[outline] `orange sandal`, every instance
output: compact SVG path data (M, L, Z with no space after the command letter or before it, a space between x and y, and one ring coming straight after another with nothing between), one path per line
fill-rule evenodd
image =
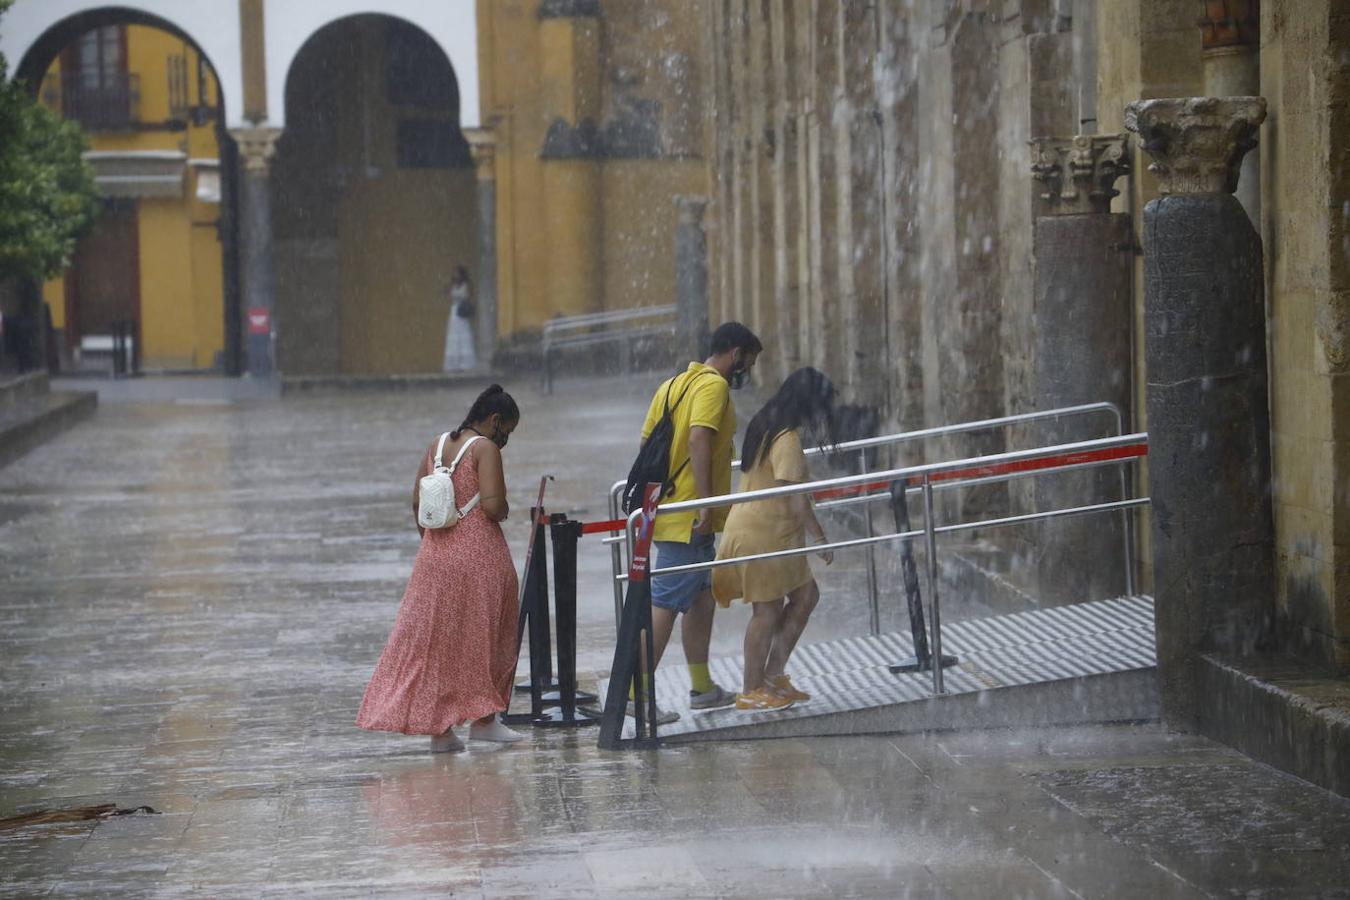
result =
M806 702L811 699L811 695L795 687L786 674L766 678L766 686L775 693L794 702Z
M776 710L786 709L792 705L793 701L789 698L773 692L766 687L761 687L751 691L737 695L735 706L738 710L749 711Z

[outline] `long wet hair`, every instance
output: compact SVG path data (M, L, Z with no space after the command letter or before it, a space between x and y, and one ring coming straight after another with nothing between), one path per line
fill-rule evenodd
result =
M477 397L460 426L451 433L451 440L458 440L463 431L473 424L482 422L494 414L498 414L504 422L517 422L520 418L520 412L514 399L498 384L492 384Z
M742 453L741 469L748 473L767 453L777 436L787 430L803 430L808 432L817 444L827 447L833 446L835 428L834 405L837 391L831 381L816 368L806 367L795 371L788 376L775 394L754 416L748 425Z

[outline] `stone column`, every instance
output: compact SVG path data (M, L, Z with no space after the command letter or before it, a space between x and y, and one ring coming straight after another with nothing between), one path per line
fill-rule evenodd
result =
M1204 0L1205 12L1199 23L1202 29L1204 88L1207 95L1219 97L1254 96L1260 93L1260 0ZM1245 156L1241 165L1241 175L1235 195L1252 220L1254 227L1260 229L1260 161L1258 150Z
M240 250L240 278L243 302L242 343L246 359L245 371L254 376L268 376L274 371L275 320L274 309L275 274L273 253L274 245L272 227L270 165L282 130L271 128L234 129L231 133L236 142L242 167Z
M707 356L709 332L707 243L703 219L708 200L703 196L677 195L675 201L679 216L675 237L675 268L677 315L677 359L701 359Z
M1126 127L1138 133L1160 182L1160 197L1147 204L1144 215L1146 400L1150 435L1149 461L1159 674L1165 717L1179 726L1194 727L1201 698L1197 696L1199 657L1202 653L1242 654L1267 642L1274 603L1273 531L1262 242L1232 191L1238 186L1241 159L1255 144L1267 107L1260 97L1160 99L1134 102L1126 108Z
M1032 140L1033 177L1044 186L1034 230L1033 349L1032 388L1035 408L1048 409L1101 401L1115 402L1129 425L1133 240L1130 216L1110 213L1115 181L1129 171L1128 138L1118 134ZM1115 514L1047 520L1038 530L1038 580L1040 597L1048 606L1121 596L1125 591L1123 519ZM1112 501L1121 497L1120 471L1112 466L1035 479L1035 508L1045 510ZM1102 436L1105 419L1076 418L1042 423L1034 430L1038 444L1047 445Z
M466 132L476 168L477 182L477 220L479 247L478 280L475 300L477 309L475 326L476 354L481 366L488 369L492 368L499 332L497 292L496 182L495 167L496 137L490 130L473 129Z

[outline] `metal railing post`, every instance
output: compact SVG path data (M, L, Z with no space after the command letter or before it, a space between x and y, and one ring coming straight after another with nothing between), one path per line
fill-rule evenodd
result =
M930 609L931 651L934 694L939 695L945 692L943 672L939 597L937 589L937 577L936 538L934 518L934 508L931 477L925 472L922 485L925 515L924 525L927 559L927 578Z
M873 636L878 636L881 632L879 606L879 593L875 549L874 545L869 544L866 548L866 554L870 623L870 631ZM872 507L869 503L864 508L865 532L867 538L875 537ZM867 448L859 450L860 474L868 475Z
M611 567L611 581L614 599L616 622L616 631L621 628L622 622L624 596L622 583L619 578L624 572L621 546L620 542L610 543ZM618 519L620 515L618 494L611 490L608 500L609 510L609 517L611 521ZM626 540L622 545L626 547Z
M1133 517L1130 509L1126 508L1121 510L1124 551L1125 589L1127 596L1135 596L1135 574L1133 532ZM1120 466L1121 495L1120 499L1124 500L1130 496L1130 467ZM1117 426L1116 431L1117 436L1124 436L1123 412L1113 404L1112 408Z

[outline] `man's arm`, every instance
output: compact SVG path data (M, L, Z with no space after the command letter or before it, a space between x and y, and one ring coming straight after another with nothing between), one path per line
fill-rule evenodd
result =
M712 472L713 445L717 432L713 428L696 425L691 427L689 438L690 465L694 478L696 498L713 497ZM705 535L713 532L713 510L705 508L699 510L693 529L695 534Z

